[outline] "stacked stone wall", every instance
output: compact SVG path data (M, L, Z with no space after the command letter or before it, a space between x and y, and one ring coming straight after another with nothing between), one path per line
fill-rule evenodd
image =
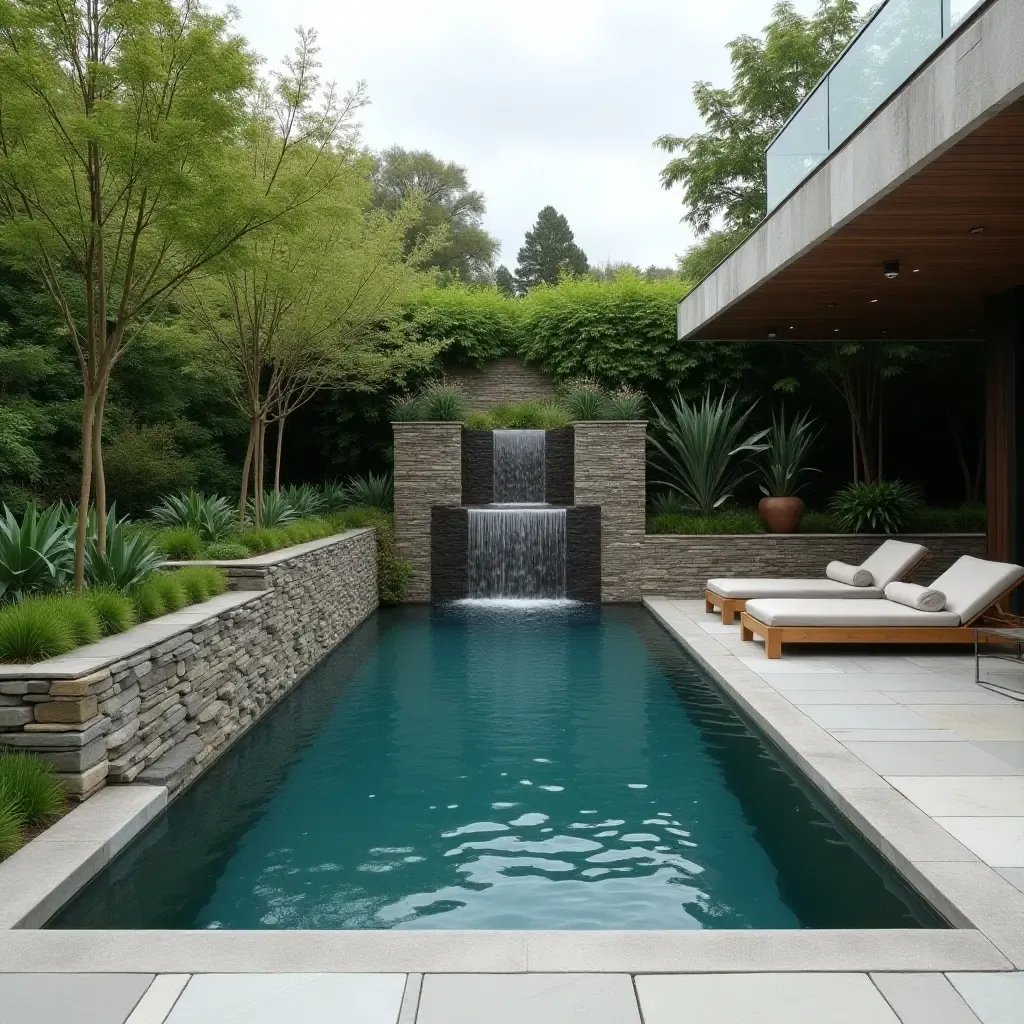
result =
M494 360L478 370L459 369L451 372L449 378L458 384L466 395L471 410L486 410L501 404L511 404L532 401L550 401L555 399L556 393L553 381L541 371L524 363L518 359L509 357Z
M819 534L755 535L648 535L643 540L643 593L674 598L697 598L703 596L708 578L715 577L821 578L829 561L836 559L858 565L886 539L878 535ZM985 558L985 537L981 534L926 534L922 535L902 535L898 539L924 545L931 552L910 577L913 582L930 583L963 554Z
M281 697L377 607L376 541L373 530L356 530L337 538L300 546L296 555L278 551L275 563L261 565L263 588L249 593L229 593L53 661L27 667L19 679L17 667L6 665L0 679L0 746L31 751L53 762L70 796L84 800L107 782L146 781L177 788L189 781ZM121 657L93 656L114 644Z

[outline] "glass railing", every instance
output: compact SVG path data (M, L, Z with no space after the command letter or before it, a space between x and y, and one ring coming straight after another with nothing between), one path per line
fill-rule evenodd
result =
M770 212L832 151L839 146L883 104L924 62L942 41L976 5L978 0L885 0L808 96L767 149L767 205Z

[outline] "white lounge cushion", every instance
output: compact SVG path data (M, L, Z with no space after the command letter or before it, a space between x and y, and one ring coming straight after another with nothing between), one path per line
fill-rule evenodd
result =
M873 585L873 575L870 570L860 566L855 566L839 561L831 561L826 567L825 574L828 579L855 587L869 587Z
M862 564L861 568L867 569L872 573L874 586L884 590L888 583L902 579L912 567L922 560L927 553L927 549L923 545L890 539L886 539Z
M708 579L707 590L725 598L748 600L755 598L785 597L794 598L854 598L881 599L883 594L880 589L873 587L854 587L828 579L725 578Z
M968 622L987 608L1012 585L1024 579L1024 568L1015 564L984 560L964 555L930 585L946 595L946 610L957 613L964 624Z
M889 584L885 587L884 594L886 599L909 607L928 612L938 612L944 609L946 601L945 594L935 589L926 587L915 584L896 581Z
M876 600L854 601L831 599L810 600L794 599L762 599L747 602L746 612L766 625L781 626L835 627L865 628L870 627L955 627L960 625L960 617L954 611L925 612L883 599Z

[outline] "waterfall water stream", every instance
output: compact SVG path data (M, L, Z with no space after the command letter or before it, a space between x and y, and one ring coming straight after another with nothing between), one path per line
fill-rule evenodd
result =
M498 504L543 504L545 500L545 432L541 430L510 430L494 430L493 437L493 501Z

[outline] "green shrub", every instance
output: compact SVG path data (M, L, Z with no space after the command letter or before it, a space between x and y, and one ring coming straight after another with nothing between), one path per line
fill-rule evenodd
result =
M225 574L214 566L190 566L177 571L174 575L185 592L189 604L199 603L225 591L227 584Z
M59 613L49 600L30 598L18 603L0 608L0 662L10 663L33 662L61 655L76 647L74 631L67 617Z
M84 593L83 597L91 603L99 619L103 635L110 635L122 632L130 628L135 622L135 611L131 601L122 593L110 588L91 588Z
M390 407L389 414L392 422L413 422L425 420L419 397L414 396L396 400Z
M0 859L15 853L21 846L23 841L22 831L23 823L14 806L13 801L9 798L5 787L0 783Z
M911 532L932 533L984 533L986 529L986 511L984 506L967 504L950 509L921 506L910 515L906 529Z
M177 572L157 572L152 576L152 581L158 592L167 613L173 612L185 607L188 602L186 591L178 578Z
M281 532L286 536L290 545L305 543L315 539L313 528L306 522L300 521L281 528Z
M220 542L210 545L205 551L203 557L210 560L238 560L250 557L250 550L246 545L236 540Z
M919 489L898 480L884 480L871 483L850 484L837 493L830 506L830 510L843 530L847 532L863 532L896 533L902 530L921 504Z
M688 514L657 515L649 517L647 521L647 534L691 534L695 535L764 533L764 526L755 510L740 510L721 512L710 515Z
M344 507L354 507L359 506L377 508L386 511L393 510L394 495L393 478L390 473L376 474L371 472L363 476L351 476L345 484L345 494Z
M4 504L0 513L0 597L16 598L34 592L58 589L69 577L74 568L74 536L63 506L58 504L40 512L34 502L29 502L19 522L12 511Z
M377 540L377 559L379 598L382 605L397 604L403 602L412 572L412 566L399 558L394 536L393 516L378 509L364 508L351 508L331 517L331 523L338 532L361 527L374 527Z
M166 495L157 507L151 510L150 515L160 525L174 529L190 528L196 531L201 541L214 542L223 539L233 530L237 517L237 510L226 498L216 495L207 496L194 489L177 495Z
M470 429L489 430L495 429L496 425L493 417L489 411L472 411L467 413L464 419L465 426Z
M157 574L153 573L132 587L128 592L128 596L132 603L135 610L137 621L145 621L160 617L167 611L159 585L154 581Z
M649 500L649 510L651 515L655 517L666 516L684 516L692 514L692 506L685 501L681 495L674 491L669 490L656 492Z
M609 395L606 406L606 417L611 420L642 420L646 417L647 405L646 396L641 392L627 386L623 386Z
M287 537L281 530L262 529L248 529L239 535L240 542L245 545L250 554L260 554L267 553L287 544Z
M606 419L608 415L608 396L604 389L595 381L586 379L579 379L566 382L563 402L571 421L589 421Z
M191 527L186 526L167 530L157 536L157 544L160 549L168 558L178 560L193 560L200 557L202 550L203 543L198 531Z
M801 520L799 529L801 533L818 533L823 534L844 532L835 517L828 513L820 512L805 512Z
M280 494L282 499L296 514L301 519L310 519L315 518L327 511L327 500L323 489L310 484L288 486L281 489Z
M27 753L0 753L0 789L13 807L15 814L26 825L38 824L60 813L65 805L65 798L55 771L50 763Z
M115 506L111 506L106 523L106 551L101 553L94 531L91 527L86 549L85 576L90 586L109 587L126 591L138 583L163 563L164 558L150 537L124 519L117 520Z
M467 413L466 397L458 386L443 380L428 386L419 398L420 409L423 419L427 421L462 421Z
M76 647L97 642L103 635L101 621L93 603L83 595L64 594L39 598L40 603L44 603L53 608L55 614L64 618L70 628Z

